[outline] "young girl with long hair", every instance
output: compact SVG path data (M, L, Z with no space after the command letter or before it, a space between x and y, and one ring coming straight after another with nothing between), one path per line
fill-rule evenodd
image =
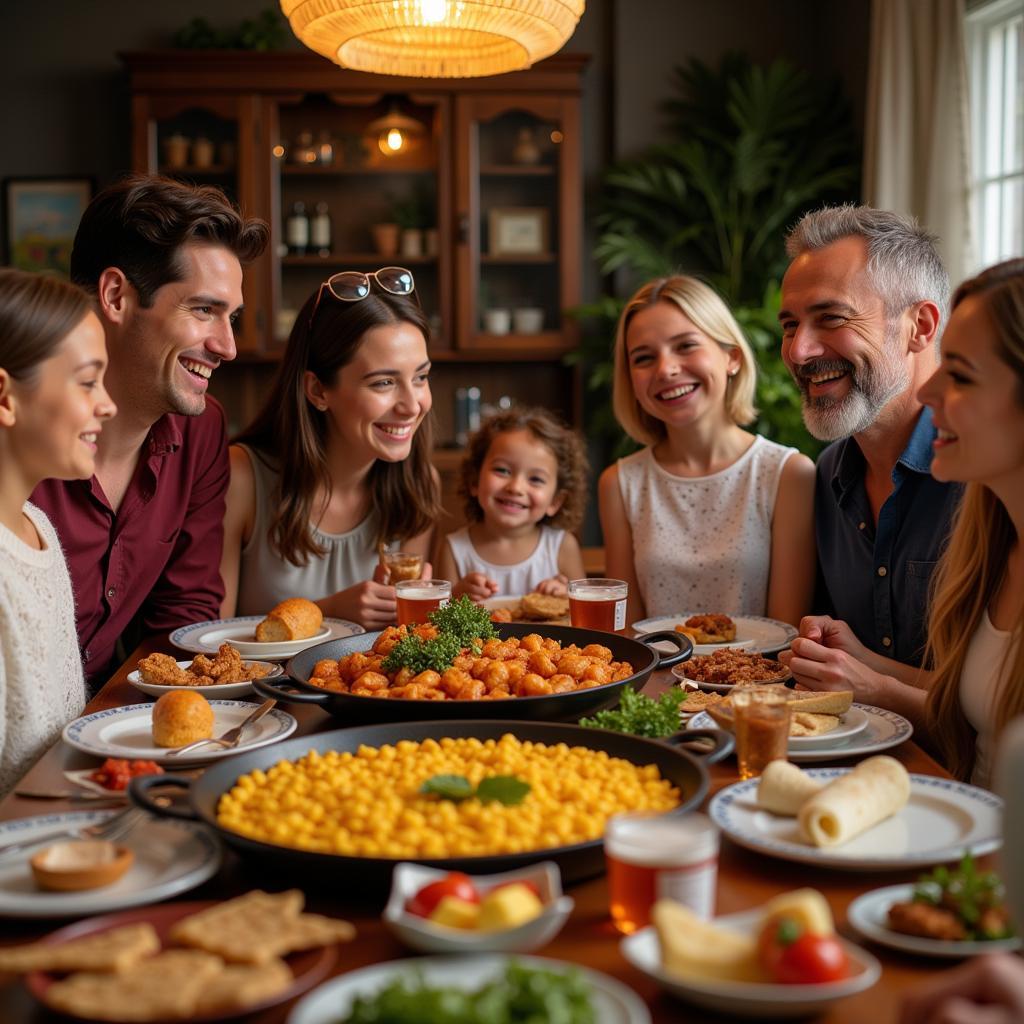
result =
M953 297L951 318L943 336L941 365L919 391L921 401L932 408L937 434L931 471L938 480L965 482L964 496L933 581L925 669L909 679L901 667L862 648L843 621L809 619L786 659L800 683L816 689L854 688L858 700L896 710L922 726L948 769L959 778L988 785L993 747L1009 720L1024 713L1024 555L1020 540L1024 526L1024 258L996 265L962 284Z
M350 270L332 276L304 305L296 319L276 382L262 411L230 448L232 478L227 499L224 552L221 569L227 591L221 614L264 614L283 598L299 596L315 600L326 615L353 620L372 630L395 622L395 595L379 562L380 552L397 541L404 550L428 556L433 523L440 513L438 478L431 461L429 325L413 295L414 279L408 270L390 267L368 274Z
M814 466L806 456L742 429L753 420L756 367L752 351L726 305L710 287L692 277L679 275L648 282L629 300L620 318L614 346L613 406L618 420L630 437L647 447L604 470L598 488L608 576L629 582L629 610L633 617L676 615L684 611L769 616L795 624L811 605L815 563L812 517Z
M59 736L64 725L85 707L86 691L75 629L75 609L68 571L56 533L46 515L27 501L33 489L43 478L84 479L93 476L97 437L104 421L116 412L102 384L107 361L103 330L83 290L56 278L3 268L0 272L0 796L4 795L30 766Z
M438 557L439 576L453 581L453 591L481 601L495 595L517 595L535 591L564 597L569 580L585 576L580 546L572 531L580 525L586 501L587 459L580 436L543 409L511 409L489 418L471 438L462 464L460 489L469 525L447 536Z

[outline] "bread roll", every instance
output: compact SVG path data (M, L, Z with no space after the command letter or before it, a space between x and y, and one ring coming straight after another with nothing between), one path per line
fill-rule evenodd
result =
M836 779L813 796L800 808L798 816L801 837L814 845L821 847L841 845L897 812L906 804L910 793L910 778L904 766L894 758L882 755L870 758L860 763L849 773Z
M272 609L265 619L257 625L255 635L257 642L277 642L304 639L313 636L321 629L323 618L320 608L311 601L303 598L290 598L281 602Z
M204 696L194 690L174 690L161 696L154 705L152 715L152 733L154 742L157 746L170 748L182 746L201 739L208 739L213 735L214 715L212 708Z
M777 814L789 816L796 816L803 804L823 788L822 784L791 763L783 760L775 760L768 763L760 776L757 793L757 802L760 807Z

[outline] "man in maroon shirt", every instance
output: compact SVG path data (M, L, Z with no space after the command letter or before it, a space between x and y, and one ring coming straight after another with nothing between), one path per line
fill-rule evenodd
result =
M108 678L118 638L137 615L144 631L160 631L218 616L224 591L219 572L223 532L224 499L229 480L225 419L221 405L206 396L212 371L236 355L232 328L241 308L242 264L257 258L267 244L268 228L260 221L244 219L217 188L190 186L164 178L136 176L102 191L84 212L71 255L71 279L94 293L109 352L106 386L119 411L100 436L94 476L90 480L44 481L31 496L53 521L65 552L74 590L77 629L87 680L94 689Z

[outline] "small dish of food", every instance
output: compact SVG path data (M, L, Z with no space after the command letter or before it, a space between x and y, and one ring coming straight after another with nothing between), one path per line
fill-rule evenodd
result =
M548 861L501 874L469 876L460 872L447 872L410 863L399 863L394 870L391 894L383 915L385 923L400 940L414 950L433 953L530 952L547 944L562 928L575 905L571 897L563 895L559 870L555 863Z
M674 630L689 636L694 644L694 654L709 654L724 647L746 650L768 655L788 648L797 631L791 624L763 617L725 614L717 611L707 612L684 611L676 614L651 617L632 623L632 629L638 634Z
M653 925L623 939L620 946L626 961L682 1000L726 1014L764 1018L807 1015L824 1011L831 1003L871 987L881 974L880 964L870 953L835 935L830 908L822 895L815 890L804 889L780 895L758 909L704 921L684 906L662 898L652 908Z
M960 958L998 951L1014 951L1021 948L1022 940L1015 932L1006 904L1002 882L995 872L979 870L971 854L966 854L957 867L940 866L920 878L916 885L896 885L873 890L856 899L848 909L848 919L852 927L866 938L886 946L908 952L944 958Z
M30 866L37 885L44 890L70 892L100 888L114 883L126 873L134 861L134 853L128 847L101 840L73 840L56 842L35 853L30 859Z
M201 689L205 696L225 699L244 696L252 692L251 681L256 678L273 677L282 673L282 666L265 661L245 661L236 649L227 643L222 643L214 656L199 654L191 661L180 661L161 653L155 653L140 659L137 669L128 675L128 682L144 693L157 697L176 689L190 688Z
M686 685L695 686L701 690L718 693L729 693L736 685L751 685L780 684L791 678L793 673L779 662L756 652L722 648L710 654L698 655L683 663L672 668L673 675Z
M524 595L496 596L481 602L482 606L490 610L492 620L496 622L535 622L539 624L570 624L568 597L562 597L534 592Z

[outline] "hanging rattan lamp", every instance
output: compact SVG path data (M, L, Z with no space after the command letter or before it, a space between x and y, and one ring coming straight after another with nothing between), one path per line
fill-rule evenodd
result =
M388 75L439 78L478 77L522 69L557 51L571 35L584 9L584 0L280 0L280 5L300 42L345 68Z

